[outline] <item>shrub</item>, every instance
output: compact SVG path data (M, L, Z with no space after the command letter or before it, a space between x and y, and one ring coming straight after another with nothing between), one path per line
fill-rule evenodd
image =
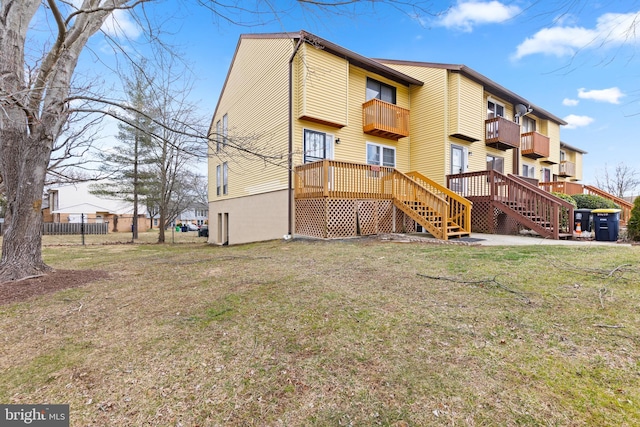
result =
M629 220L627 224L627 235L630 240L640 241L640 197L636 197L634 201L634 206L631 211L631 215Z
M571 196L577 204L577 209L608 209L610 208L619 209L620 207L612 201L599 196L594 195L582 194L579 194Z
M560 228L571 232L571 230L568 230L569 216L567 208L562 207L561 209ZM552 195L564 200L572 204L577 209L577 204L575 200L569 195L562 193L557 192L553 192Z

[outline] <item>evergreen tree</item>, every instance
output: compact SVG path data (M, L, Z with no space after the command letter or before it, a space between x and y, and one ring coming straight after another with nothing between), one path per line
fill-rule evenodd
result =
M150 108L152 101L150 88L152 83L144 73L144 63L141 67L135 68L133 78L125 81L125 85L131 113L126 122L120 122L118 126L119 132L116 138L121 142L113 150L102 152L99 156L102 162L101 171L108 175L109 182L92 185L91 193L104 197L131 202L133 206L133 222L132 233L133 239L138 239L138 225L139 205L149 193L153 176L150 166L151 162L150 155L153 145L153 140L152 136L156 127L152 118L155 114Z

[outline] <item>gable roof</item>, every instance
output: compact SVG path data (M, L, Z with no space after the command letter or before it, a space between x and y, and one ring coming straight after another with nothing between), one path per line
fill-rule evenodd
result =
M587 152L574 146L573 146L562 141L560 143L561 148L565 148L569 150L583 154L588 154Z
M241 42L245 39L292 39L292 50L296 42L301 41L324 50L336 56L343 58L352 64L406 86L414 85L423 86L424 82L392 68L384 64L393 64L445 69L454 72L460 73L481 84L491 92L515 105L521 103L531 107L537 116L553 121L562 125L568 124L567 122L502 86L474 70L462 64L450 64L426 62L368 58L306 31L302 30L296 32L264 33L250 33L241 35L237 44L232 63L235 61ZM219 103L226 86L232 68L230 65L213 117L216 116ZM209 130L210 135L213 125L213 118Z
M375 73L405 86L414 85L423 86L423 82L415 78L398 71L375 60L356 53L320 37L306 31L302 30L298 32L271 33L259 34L242 34L239 39L290 39L296 42L300 40L306 43L346 60L350 63L356 66Z
M456 73L460 73L482 85L496 95L515 105L520 103L531 107L536 115L556 122L562 125L568 124L567 122L540 107L533 104L531 102L476 71L462 64L451 64L411 61L380 59L375 59L382 63L423 67L445 69Z

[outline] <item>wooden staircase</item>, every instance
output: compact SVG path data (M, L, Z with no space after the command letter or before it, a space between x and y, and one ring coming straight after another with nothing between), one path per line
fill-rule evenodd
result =
M572 236L573 226L573 205L542 190L517 176L511 175L504 175L495 171L482 171L448 176L448 185L461 189L466 198L474 202L474 205L484 206L484 209L474 209L474 231L480 231L494 233L500 230L490 229L492 225L499 221L500 213L511 219L512 222L520 227L529 229L544 237L555 239L567 238ZM487 229L477 230L476 224L488 224Z
M402 173L394 168L350 163L331 160L323 160L295 167L295 191L294 195L296 202L307 200L325 201L330 200L387 200L392 202L394 206L415 221L436 238L446 240L470 235L471 229L471 202L456 193L416 172ZM328 218L335 213L318 216L316 210L309 208L305 213L305 218L299 217L300 221L306 221L322 236L326 234ZM318 206L327 206L322 202L318 202ZM345 217L350 216L347 211Z

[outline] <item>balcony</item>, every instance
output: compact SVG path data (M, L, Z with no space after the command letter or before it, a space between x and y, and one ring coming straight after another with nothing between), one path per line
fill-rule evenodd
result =
M364 133L389 139L397 140L403 137L409 136L409 110L402 108L390 103L377 99L373 99L363 103L363 129Z
M566 177L572 177L576 175L575 168L576 170L576 166L574 162L564 160L560 162L559 169L559 176Z
M521 135L521 155L532 159L545 158L549 157L550 151L550 138L535 131L533 132L528 132Z
M485 139L486 145L503 151L514 148L518 148L520 145L520 128L519 124L501 117L495 117L485 121L486 132Z

